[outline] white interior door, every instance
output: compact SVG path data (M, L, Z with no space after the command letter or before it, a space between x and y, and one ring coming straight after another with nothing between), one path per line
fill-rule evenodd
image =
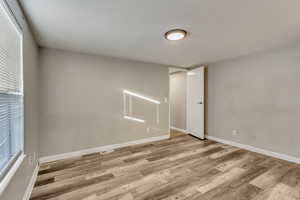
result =
M187 131L191 134L201 139L205 139L204 130L204 67L200 67L188 72L187 79Z

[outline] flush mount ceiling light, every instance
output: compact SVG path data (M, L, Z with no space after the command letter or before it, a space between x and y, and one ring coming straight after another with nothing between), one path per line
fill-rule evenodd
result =
M182 29L174 29L172 30L171 30L165 33L165 38L168 40L175 41L184 39L187 35L187 31L186 31Z

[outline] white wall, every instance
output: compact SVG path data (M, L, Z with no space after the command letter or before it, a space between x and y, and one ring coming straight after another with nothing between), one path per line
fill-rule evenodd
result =
M38 124L39 126L38 107L39 102L38 98L38 49L27 24L23 18L23 16L19 6L16 0L8 1L19 23L22 27L24 39L23 45L24 49L24 89L25 98L24 96L25 128L25 151L26 157L1 197L0 198L2 200L21 200L24 194L33 173L33 171L37 163L30 165L29 161L29 157L34 157L34 153L38 153Z
M166 135L169 134L169 104L164 100L168 98L169 90L169 85L168 66L97 56L43 48L40 52L40 59L41 71L40 76L41 84L41 88L40 92L41 96L41 126L39 148L42 156L47 156L75 151L107 145L121 143L150 137ZM157 100L161 102L159 109L159 124L156 123L156 104L150 103L146 101L133 98L133 115L138 118L145 119L147 123L141 123L123 119L123 90L125 89L132 91Z
M299 132L300 128L300 45L294 47L284 48L242 57L221 62L209 65L208 70L208 135L241 143L268 150L293 156L300 157L300 150L299 146L300 136ZM232 130L237 130L238 134L236 136L232 134Z
M186 94L187 85L186 72L177 72L179 73L174 73L170 75L170 99L171 119L171 126L177 128L181 129L186 130L186 104L187 92Z

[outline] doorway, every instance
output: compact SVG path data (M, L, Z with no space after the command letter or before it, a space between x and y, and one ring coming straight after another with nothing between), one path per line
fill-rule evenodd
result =
M171 129L185 133L190 134L200 139L205 139L204 128L204 117L205 104L204 100L205 92L204 94L205 74L205 67L199 67L191 70L175 69L170 70L170 125Z

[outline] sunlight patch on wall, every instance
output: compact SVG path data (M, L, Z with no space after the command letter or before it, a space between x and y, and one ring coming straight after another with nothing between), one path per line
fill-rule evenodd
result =
M135 97L140 98L145 100L156 104L160 104L160 101L155 100L145 96L126 90L123 90L123 93L128 94Z
M124 119L145 123L146 121L145 119L141 119L144 117L140 117L134 116L137 113L133 114L133 98L140 99L146 101L145 103L151 103L156 104L155 108L156 109L152 111L155 113L155 123L158 124L159 124L159 107L161 103L160 101L150 98L141 94L136 93L128 90L123 90L123 109ZM134 105L136 106L135 103ZM142 113L138 114L139 115ZM141 102L143 102L142 100Z
M145 120L132 117L128 116L124 116L124 119L126 119L139 122L141 123L145 123Z

